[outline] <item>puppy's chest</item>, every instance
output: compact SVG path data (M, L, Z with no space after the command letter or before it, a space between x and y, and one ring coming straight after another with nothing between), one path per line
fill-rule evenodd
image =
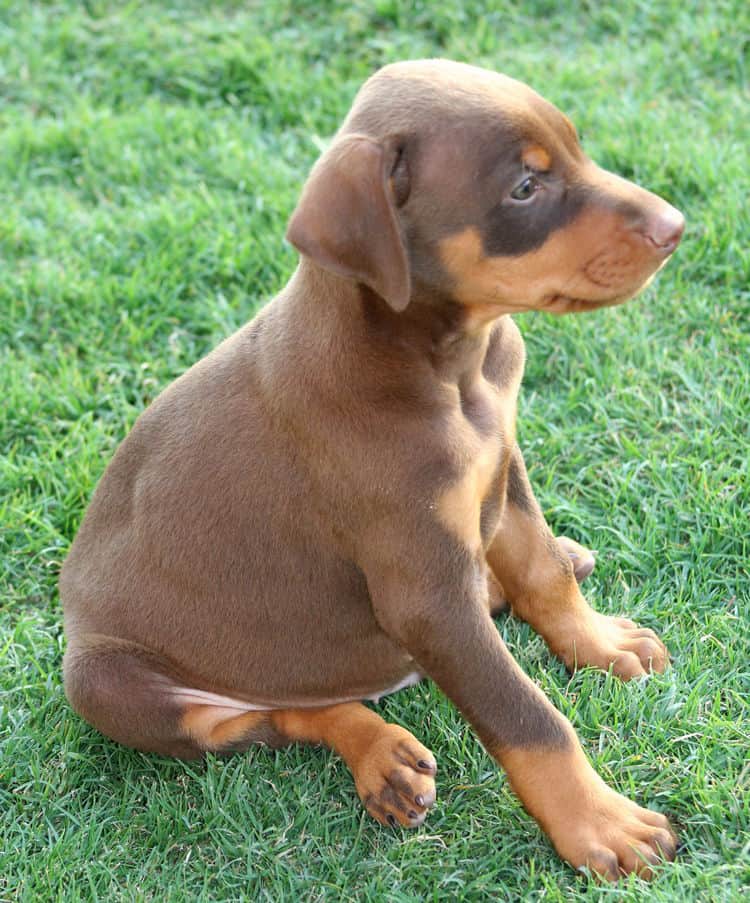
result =
M435 507L439 520L452 534L475 553L489 545L502 515L511 450L515 441L516 386L505 391L482 379L479 384L461 398L460 411L456 411L452 419L450 440L457 453L456 476L438 490Z

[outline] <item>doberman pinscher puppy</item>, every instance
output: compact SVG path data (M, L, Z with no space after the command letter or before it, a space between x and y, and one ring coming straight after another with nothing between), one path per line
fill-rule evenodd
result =
M388 65L366 82L338 134L313 169L288 228L288 239L302 255L286 288L249 323L167 388L141 416L105 472L63 568L60 583L68 642L64 662L65 688L73 708L105 734L136 749L183 757L298 741L327 744L345 758L366 809L381 823L419 825L435 799L435 758L418 740L362 704L429 675L464 714L563 858L609 879L633 871L649 877L656 862L674 857L675 840L666 818L620 796L597 777L569 724L515 664L491 619L505 598L570 668L591 664L627 679L665 668L669 655L653 631L591 610L577 584L593 564L590 553L570 541L554 539L535 500L515 437L516 401L524 364L524 344L509 314L532 309L563 313L619 304L642 288L676 248L684 228L683 215L658 197L597 167L583 154L571 121L531 89L510 78L462 64L433 60Z

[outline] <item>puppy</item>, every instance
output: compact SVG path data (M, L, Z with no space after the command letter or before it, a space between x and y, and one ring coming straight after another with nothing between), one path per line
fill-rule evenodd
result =
M335 139L313 169L288 228L288 240L301 252L300 264L285 289L251 321L166 389L139 419L113 458L95 493L59 579L67 637L64 671L66 692L74 709L110 738L142 750L183 757L298 741L328 744L347 761L365 807L380 822L418 826L435 799L435 759L421 743L362 704L429 675L460 709L564 859L611 880L631 871L649 877L656 862L674 857L675 839L666 819L615 793L594 773L571 727L515 664L490 616L506 599L570 668L591 664L629 679L667 666L668 653L652 631L590 609L577 582L593 564L585 549L553 537L536 502L515 437L516 401L524 363L524 344L509 314L534 309L565 313L619 304L642 288L676 248L685 225L681 213L653 194L600 169L584 155L571 121L529 88L502 75L443 60L388 65L366 82Z

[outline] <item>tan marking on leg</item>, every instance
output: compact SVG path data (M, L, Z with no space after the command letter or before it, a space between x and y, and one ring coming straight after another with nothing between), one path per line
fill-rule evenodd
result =
M591 608L580 591L569 552L570 544L555 541L540 512L527 513L514 506L507 506L502 521L486 554L488 563L505 590L514 614L526 621L543 636L552 651L572 670L586 666L594 666L606 670L611 666L614 674L625 680L646 675L650 670L661 672L667 667L669 656L665 646L652 631L645 631L632 622L600 614Z
M189 706L185 711L181 720L181 727L185 733L205 750L218 751L231 746L246 737L268 717L267 712L246 712L238 715L236 708L198 704Z
M645 878L653 877L653 866L675 858L676 839L667 819L661 814L645 809L608 787L593 769L576 741L569 750L515 749L501 751L497 756L507 771L510 783L528 811L548 834L559 854L576 868L588 868L601 878L615 882L622 874L634 872Z
M514 506L506 506L502 520L487 554L487 561L503 587L514 613L541 631L546 618L554 618L562 611L577 611L586 605L574 576L572 561L559 547L540 513L528 515Z

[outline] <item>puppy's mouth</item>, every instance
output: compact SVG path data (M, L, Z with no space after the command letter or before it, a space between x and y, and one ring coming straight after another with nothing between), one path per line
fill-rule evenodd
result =
M555 294L546 299L541 306L544 311L555 314L572 313L595 310L600 308L619 305L633 296L632 294L620 295L612 298L593 300L573 297L561 294Z
M554 314L572 313L596 310L601 308L619 305L633 298L649 286L666 261L666 259L646 280L634 287L617 291L608 297L591 299L562 293L555 293L550 295L543 301L541 309Z

